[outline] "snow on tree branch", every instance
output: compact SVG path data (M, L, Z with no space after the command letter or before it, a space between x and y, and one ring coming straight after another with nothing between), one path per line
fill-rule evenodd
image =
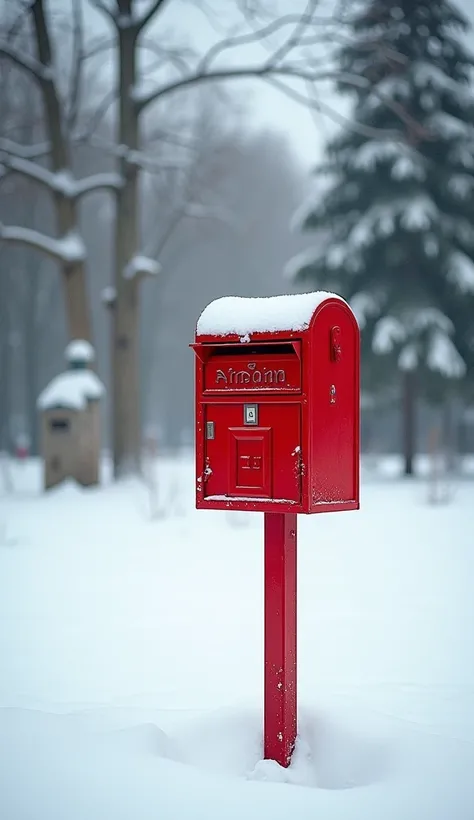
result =
M65 264L71 264L83 261L86 256L86 251L84 243L81 237L76 232L72 232L59 239L54 239L34 230L17 226L6 226L0 223L0 242L3 241L27 246L42 252L54 259Z
M122 177L116 173L100 173L75 181L73 189L75 198L80 198L84 196L101 190L118 191L123 187L124 181Z
M448 274L448 279L455 284L462 293L474 293L474 261L465 254L459 251L454 251L451 255L451 265Z
M12 171L21 175L45 187L52 192L58 193L67 198L75 199L100 190L118 190L124 184L120 175L113 173L101 173L76 181L71 171L67 169L54 172L30 160L2 150L4 142L9 144L9 140L0 140L0 164ZM8 146L11 152L15 146L11 142Z
M68 196L70 195L73 182L72 175L67 171L54 173L36 163L29 160L14 156L11 154L2 154L0 151L0 163L11 171L42 185L52 191Z
M106 307L111 308L115 305L117 298L117 291L115 287L111 286L107 286L102 290L101 294L101 298L102 304Z
M436 371L447 378L461 378L465 375L467 370L466 365L450 338L439 331L435 331L432 335L430 342L427 358L427 362L428 366L431 370Z
M21 144L6 138L0 138L0 153L3 153L24 159L29 160L37 159L48 155L51 149L51 145L50 142L45 142L30 146Z
M127 265L124 271L124 278L131 279L140 276L157 276L162 270L160 263L155 260L143 255L135 255Z
M81 134L76 137L74 141L78 143L82 143L86 141L90 144L123 161L128 165L137 167L150 173L159 173L164 171L185 169L186 165L184 160L180 161L175 158L173 161L168 161L162 158L158 159L144 151L140 150L133 150L124 145L115 143L97 134L93 134L89 137ZM194 146L183 144L182 147L192 148Z
M198 220L215 220L234 227L233 215L230 211L221 205L209 205L199 202L189 202L184 204L182 215L186 217Z

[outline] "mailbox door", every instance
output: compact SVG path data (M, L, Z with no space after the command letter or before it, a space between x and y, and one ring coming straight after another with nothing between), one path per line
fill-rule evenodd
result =
M243 403L209 404L205 406L204 489L204 497L210 500L221 500L225 497L253 500L258 499L299 503L301 499L301 478L300 471L301 435L300 404Z
M314 358L313 371L309 378L312 384L312 409L310 422L313 426L311 462L312 466L312 504L358 502L359 431L358 331L354 318L347 311L336 306L326 306L318 315L313 332L312 347Z

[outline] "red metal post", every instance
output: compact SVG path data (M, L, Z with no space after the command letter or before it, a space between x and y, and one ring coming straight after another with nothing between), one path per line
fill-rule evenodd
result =
M265 605L264 628L265 650L264 693L264 758L274 760L284 767L288 767L295 744L297 727L296 613L297 595L297 515L292 513L264 513L265 567Z

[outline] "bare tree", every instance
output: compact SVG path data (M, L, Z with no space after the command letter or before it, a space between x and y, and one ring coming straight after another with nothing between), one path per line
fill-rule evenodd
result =
M3 175L19 175L48 192L54 208L57 236L51 237L28 226L8 225L0 224L0 241L23 245L41 252L57 262L62 274L68 327L71 338L92 338L86 276L86 251L79 229L79 206L84 197L98 190L116 190L122 182L115 174L101 174L79 180L74 178L72 130L77 114L81 89L82 68L85 57L81 7L77 2L73 2L73 58L66 98L61 90L60 71L51 32L51 22L46 15L44 0L34 0L23 7L13 25L0 40L0 60L12 66L11 81L18 82L18 71L33 82L40 92L44 117L45 141L36 145L26 145L5 137L0 139L0 162L3 167ZM31 25L35 56L31 54L30 42L24 36L19 40L25 22Z

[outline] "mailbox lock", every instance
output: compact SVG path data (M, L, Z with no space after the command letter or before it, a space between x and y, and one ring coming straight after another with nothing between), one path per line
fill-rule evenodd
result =
M206 423L206 439L209 440L214 440L215 436L215 428L214 423L213 421L209 421L207 422Z
M244 425L258 425L258 404L244 404Z

